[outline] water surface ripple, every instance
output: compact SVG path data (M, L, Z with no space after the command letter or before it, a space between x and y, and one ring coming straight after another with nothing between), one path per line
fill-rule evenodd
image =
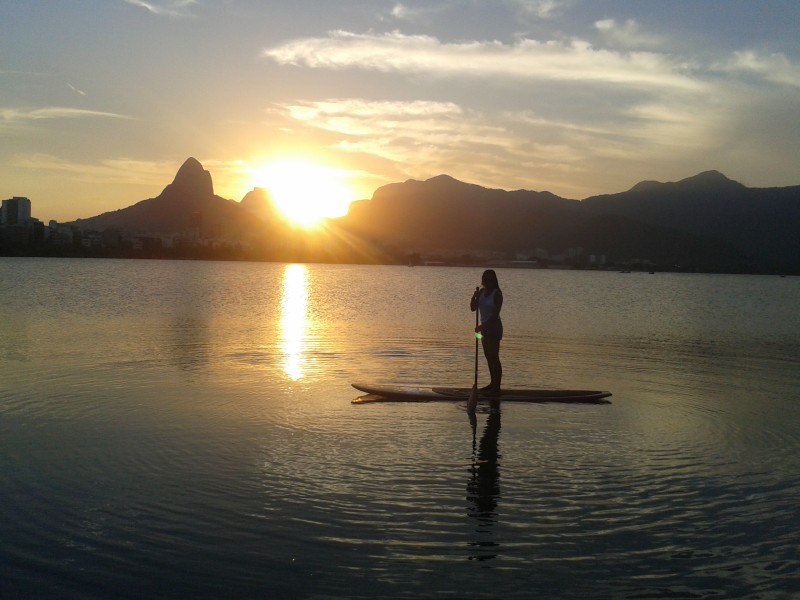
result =
M351 380L471 386L475 353L468 299L481 269L81 260L0 259L0 501L0 597L543 598L789 598L799 589L800 489L800 284L796 278L498 270L506 299L503 356L507 386L609 389L611 405L482 405L473 422L460 404L352 404Z

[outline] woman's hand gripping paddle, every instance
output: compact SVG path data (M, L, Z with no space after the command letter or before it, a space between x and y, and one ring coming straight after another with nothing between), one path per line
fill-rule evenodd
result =
M473 413L475 412L478 400L478 361L479 341L481 334L477 331L479 324L479 313L478 306L476 306L475 335L475 355L474 378L474 383L467 401L467 408L468 412ZM479 288L476 288L476 296L479 292Z

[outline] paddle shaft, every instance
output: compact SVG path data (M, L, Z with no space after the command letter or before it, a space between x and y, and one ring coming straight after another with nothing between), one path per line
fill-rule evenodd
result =
M474 414L478 400L478 391L477 387L478 377L478 332L476 330L475 334L475 359L474 380L474 384L467 401L467 411L469 414L471 423L475 423ZM475 310L476 314L475 327L478 330L479 308L476 297L476 303ZM473 436L474 434L474 424L473 426ZM476 288L476 294L478 289Z
M478 333L476 330L475 337L475 354L474 377L474 387L477 388L478 378L478 372L479 350L479 340ZM475 327L477 331L479 324L479 309L476 305L476 310Z

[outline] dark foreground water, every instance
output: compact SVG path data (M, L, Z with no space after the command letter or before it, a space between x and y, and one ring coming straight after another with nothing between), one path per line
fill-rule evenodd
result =
M460 269L180 262L0 259L0 597L7 598L332 598L791 598L800 590L800 281L796 278L500 270L507 337L502 346L507 386L610 389L610 405L512 405L480 409L474 433L462 404L352 404L351 380L471 386L474 351L468 300L482 270Z

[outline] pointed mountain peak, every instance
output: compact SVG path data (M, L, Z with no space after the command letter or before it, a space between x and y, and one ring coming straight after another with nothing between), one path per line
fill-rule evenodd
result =
M464 183L446 174L441 174L430 178L425 182L442 183Z
M448 190L467 189L476 189L480 186L462 181L446 174L441 174L428 179L421 183L426 186L432 187L436 189Z
M241 207L261 217L274 217L278 211L272 198L267 189L256 187L243 197L240 203Z
M629 191L636 192L645 192L659 187L665 184L660 182L652 180L644 180L634 185Z
M213 182L210 174L197 159L190 157L183 164L178 171L172 183L168 188L175 192L197 196L213 196Z
M717 170L709 170L676 182L666 183L650 180L641 181L632 187L629 191L634 192L644 192L655 191L666 186L669 188L673 186L679 186L680 188L703 189L739 189L745 186L728 178Z
M727 188L736 187L743 187L741 184L728 178L717 170L709 170L679 181L678 184L688 186L703 188L714 188L723 187Z
M269 192L265 188L259 187L255 187L245 195L241 201L242 205L253 204L261 204L266 203L269 199Z

